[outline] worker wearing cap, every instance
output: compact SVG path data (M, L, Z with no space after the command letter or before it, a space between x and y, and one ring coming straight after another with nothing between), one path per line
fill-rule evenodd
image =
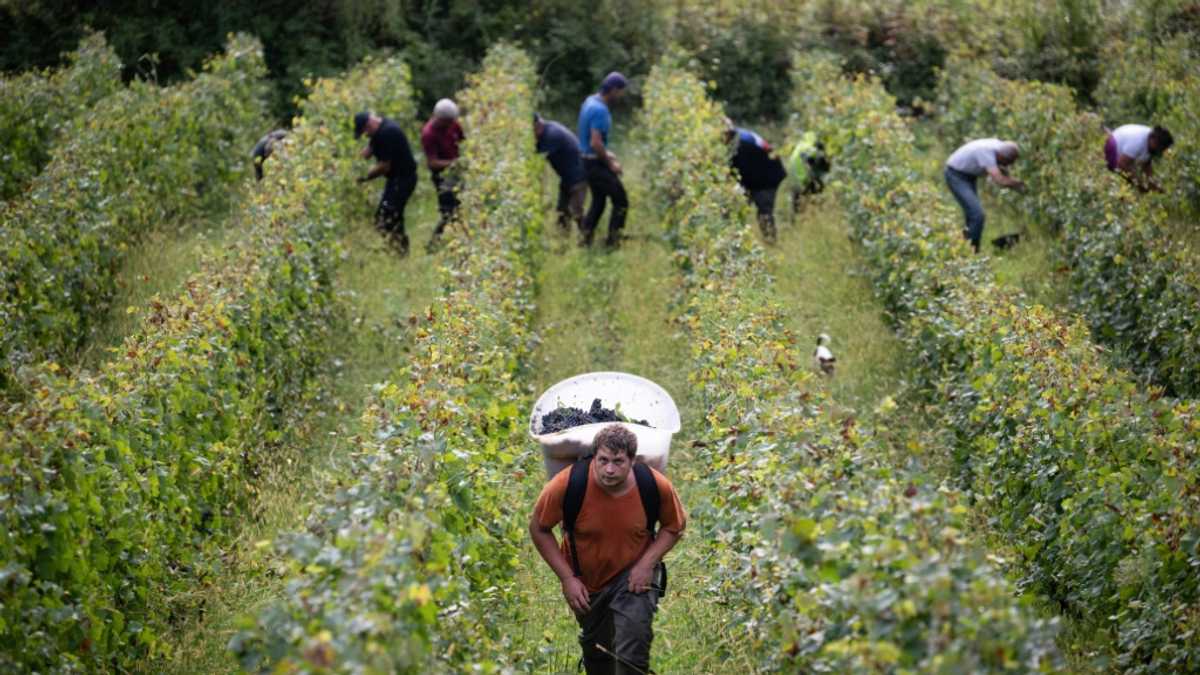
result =
M416 186L416 163L406 136L395 121L364 110L354 115L354 133L356 139L366 134L370 140L360 155L365 159L374 156L376 163L367 174L357 179L360 184L384 175L387 180L376 214L376 226L385 237L389 244L395 247L402 256L408 253L409 243L404 224L404 209Z
M628 207L628 199L620 178L622 167L614 154L608 150L609 133L612 127L611 106L620 100L627 86L627 79L620 72L612 72L604 78L598 92L588 97L582 105L579 116L579 144L583 156L585 173L592 197L591 205L583 221L581 245L590 246L608 200L612 201L613 209L609 222L606 244L610 247L618 246Z
M582 230L583 209L588 188L583 167L578 139L574 133L558 122L544 119L535 112L534 117L534 132L536 140L536 151L546 155L549 163L560 178L557 208L559 226L565 232L569 232L572 221Z
M430 249L435 246L447 223L453 219L459 205L457 194L459 179L452 169L459 156L459 144L464 138L464 133L458 121L459 113L458 107L451 99L443 98L436 103L432 116L423 127L421 134L421 141L438 199L440 218L429 244Z

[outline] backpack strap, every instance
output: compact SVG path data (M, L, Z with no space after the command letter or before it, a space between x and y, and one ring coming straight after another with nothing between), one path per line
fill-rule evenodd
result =
M644 464L635 462L633 468L638 489L645 513L648 531L652 540L656 538L657 526L660 520L661 497L656 480L650 467ZM657 591L660 598L665 596L668 583L668 576L665 562L661 561L657 564L660 572Z
M571 468L563 506L563 528L566 535L571 556L571 561L574 573L577 577L582 575L576 547L575 534L575 527L586 493L589 476L589 469L592 458L590 454L575 461Z
M638 489L646 517L647 526L651 539L655 539L660 513L661 499L657 484L651 468L643 463L635 462L633 468Z

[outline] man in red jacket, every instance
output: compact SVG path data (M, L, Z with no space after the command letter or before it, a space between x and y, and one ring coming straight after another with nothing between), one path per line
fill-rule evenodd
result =
M440 99L434 107L433 115L424 126L421 133L421 141L438 199L440 218L429 244L430 249L435 247L445 227L454 217L459 205L457 194L459 187L459 178L452 169L459 157L459 143L466 137L458 121L459 113L457 105L450 99Z

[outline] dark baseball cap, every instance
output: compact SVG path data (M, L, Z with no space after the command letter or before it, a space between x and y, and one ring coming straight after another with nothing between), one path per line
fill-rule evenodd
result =
M358 112L354 117L354 136L356 139L361 137L365 130L365 128L370 117L370 113L366 111Z
M600 91L603 93L616 89L625 89L628 83L626 77L620 72L615 71L608 74L601 83Z

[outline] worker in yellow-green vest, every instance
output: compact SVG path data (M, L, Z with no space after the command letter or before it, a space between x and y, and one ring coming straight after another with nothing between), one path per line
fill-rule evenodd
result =
M830 171L830 163L826 154L824 144L818 140L814 132L808 131L803 133L792 149L788 160L793 214L799 211L801 196L820 193L824 188L823 178Z

